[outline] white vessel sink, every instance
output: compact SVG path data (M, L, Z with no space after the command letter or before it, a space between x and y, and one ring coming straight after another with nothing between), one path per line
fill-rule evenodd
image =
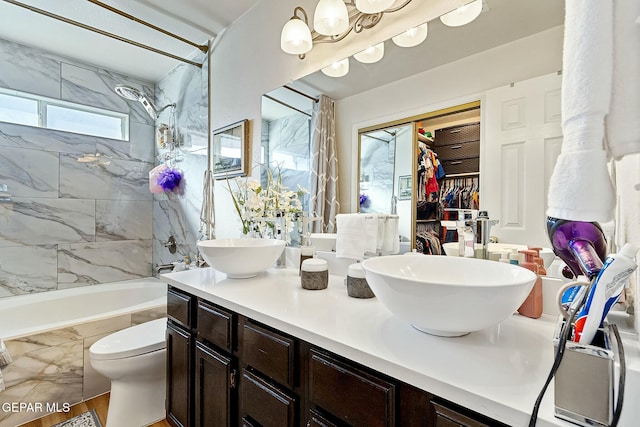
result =
M536 279L536 275L527 269L513 265L470 258L441 256L384 256L365 260L362 264L368 284L384 306L398 317L405 320L419 330L434 335L451 337L460 336L495 325L515 312L528 295Z
M273 266L275 262L282 253L285 247L285 240L254 238L230 238L199 241L197 245L204 258L210 266L221 272L226 273L229 278L245 278L254 277L259 273Z

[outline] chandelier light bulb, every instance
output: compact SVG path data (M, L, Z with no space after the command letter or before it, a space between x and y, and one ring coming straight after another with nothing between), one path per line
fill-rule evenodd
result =
M480 14L482 10L482 0L475 0L441 16L440 19L445 25L453 27L465 25L476 19Z
M310 51L313 47L311 33L309 27L300 19L294 17L288 21L282 29L281 38L281 49L285 52L291 54L304 54Z
M346 31L349 26L349 19L347 7L343 0L320 0L316 7L314 15L314 30L320 34L330 36L337 35Z
M384 55L384 41L378 44L370 47L354 55L355 59L362 63L374 63L380 60Z
M347 74L349 70L349 57L344 59L336 62L326 67L321 70L324 74L330 77L341 77Z
M356 0L355 3L356 8L363 13L372 14L378 13L384 11L394 4L395 0Z
M395 44L401 47L412 47L416 46L420 44L427 38L428 32L428 23L423 24L409 29L405 31L405 32L393 37L392 39Z

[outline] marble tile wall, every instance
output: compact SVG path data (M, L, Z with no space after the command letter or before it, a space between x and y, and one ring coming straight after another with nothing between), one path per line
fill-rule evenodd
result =
M0 39L0 87L7 88L130 114L130 141L122 141L0 122L0 184L6 184L12 203L0 203L0 297L144 277L152 275L153 221L154 200L148 189L148 173L154 164L154 122L139 104L126 101L112 91L116 84L123 83L136 87L153 97L155 86L113 72L57 56L41 50ZM101 162L78 163L80 155L101 153Z
M183 172L184 188L180 193L169 193L155 194L153 201L153 265L182 261L186 255L194 260L197 252L196 242L205 237L200 228L200 215L203 197L203 175L207 167L208 127L208 69L206 61L202 54L196 53L192 59L198 62L204 61L202 69L186 64L180 64L155 85L155 100L159 108L167 104L176 103L176 139L180 146L174 151L156 148L157 158L178 168ZM170 108L162 112L156 123L158 127L162 123L170 124ZM170 236L174 236L178 249L174 255L164 246Z
M310 149L310 118L302 113L295 113L291 115L269 121L263 121L263 126L262 144L267 148L268 158L264 160L271 165L279 165L284 185L289 189L296 190L298 185L308 190L310 185L309 180L310 161L309 157ZM308 196L303 201L307 202Z

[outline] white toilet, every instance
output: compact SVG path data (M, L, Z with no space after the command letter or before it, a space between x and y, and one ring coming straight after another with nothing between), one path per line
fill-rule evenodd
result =
M167 318L162 318L124 329L102 338L93 344L89 350L90 361L93 368L99 373L111 380L111 390L106 427L139 427L146 426L165 418L166 376L166 332Z

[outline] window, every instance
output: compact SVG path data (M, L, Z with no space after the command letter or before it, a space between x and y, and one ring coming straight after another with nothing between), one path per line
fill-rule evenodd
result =
M52 129L75 133L121 140L129 140L129 117L125 114L97 108L44 97L0 88L0 121L11 123Z

